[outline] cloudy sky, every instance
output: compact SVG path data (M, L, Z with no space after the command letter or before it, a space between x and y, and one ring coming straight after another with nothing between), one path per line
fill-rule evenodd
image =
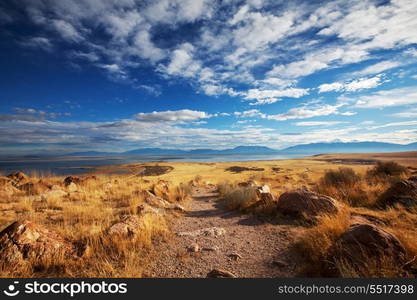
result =
M139 1L131 0L2 0L0 6L0 154L18 154L89 150L108 151L121 151L145 147L193 149L198 148L228 148L240 145L263 145L278 149L300 143L342 141L380 141L406 144L417 140L417 0L371 1L282 1L252 0L248 1L170 0Z

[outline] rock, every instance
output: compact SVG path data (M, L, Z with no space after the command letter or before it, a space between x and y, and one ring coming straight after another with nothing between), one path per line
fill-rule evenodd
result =
M172 204L171 210L172 209L180 212L184 212L186 211L184 207L178 204Z
M212 246L214 247L203 247L202 250L203 251L216 252L220 249L216 246Z
M173 204L169 202L162 198L156 196L150 192L148 191L144 191L144 199L146 203L152 206L159 208L161 208L173 210L182 212L186 211L184 207L178 204Z
M382 207L394 206L399 204L405 207L410 207L417 206L417 181L412 177L407 180L402 180L395 183L382 194L378 200L378 205Z
M256 191L257 191L258 194L267 193L271 193L270 188L268 185L263 185L262 187L258 187Z
M380 258L384 256L392 257L400 261L404 259L406 250L399 240L392 234L375 225L368 223L361 223L357 219L338 239L335 244L337 249L342 252L343 257L348 257L354 260L361 261L370 257L375 258Z
M3 262L11 263L15 264L22 263L25 259L32 258L38 259L59 254L63 254L67 257L75 255L77 251L76 247L70 242L63 238L58 234L50 230L44 228L27 220L19 221L13 223L1 232L0 233L0 256Z
M314 217L320 214L334 214L338 212L337 201L327 196L321 195L311 191L307 190L293 190L295 191L286 192L281 195L277 203L277 210L282 213L285 214L300 216Z
M82 183L82 179L79 177L73 176L69 176L64 179L64 184L65 186L69 186L72 183L76 184L80 184Z
M27 175L21 172L14 172L16 173L12 173L7 176L9 178L13 181L20 182L26 180L30 179L29 178Z
M268 185L263 185L262 187L258 187L256 190L256 192L258 199L264 203L274 202L274 198L272 194Z
M10 174L6 177L10 179L10 184L16 187L28 181L29 179L29 177L25 174L21 172L17 172Z
M77 184L76 184L73 182L71 182L68 186L67 184L67 188L68 192L74 192L78 191L78 187Z
M3 198L7 198L11 197L16 194L21 193L21 191L15 187L11 185L3 185L5 186L0 186L0 197Z
M155 207L165 208L171 205L172 204L162 198L157 196L149 191L145 191L143 192L144 196L144 201L148 204Z
M201 249L200 248L198 244L193 244L189 246L188 245L187 250L190 252L197 253L195 252L200 252Z
M114 235L122 237L131 238L135 237L136 235L142 227L140 220L137 216L130 215L126 215L122 217L120 221L114 224L110 227L108 228L107 233L110 235Z
M252 180L247 180L249 181L243 182L238 183L238 186L241 187L254 187L258 186L258 183L256 181Z
M152 194L163 198L166 199L170 198L169 197L169 184L167 181L163 180L159 180L156 184L154 184L151 190Z
M236 278L236 275L226 270L220 269L214 269L208 273L207 276L209 278Z
M153 207L145 203L143 204L138 206L137 209L137 213L138 215L153 214L159 215L164 213L165 211L162 209Z
M206 228L194 231L188 232L178 232L177 235L180 236L190 236L194 237L201 236L207 236L216 237L220 236L225 235L226 231L224 228L218 227L209 227L211 228Z
M287 266L285 263L279 260L275 260L271 263L274 265L278 267L283 268Z
M4 176L0 176L0 186L2 186L11 184L12 180L9 178Z
M235 252L232 253L227 256L234 260L242 259L242 256L239 254Z

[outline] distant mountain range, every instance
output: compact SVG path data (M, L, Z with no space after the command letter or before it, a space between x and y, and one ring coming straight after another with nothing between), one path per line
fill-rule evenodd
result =
M100 152L94 151L80 152L76 152L65 155L66 156L103 156L126 155L174 155L199 154L203 155L208 154L278 154L282 153L291 154L306 154L310 155L330 153L360 153L383 152L391 152L412 151L417 150L417 142L405 145L399 144L375 142L350 142L348 143L337 142L333 143L319 143L303 144L294 146L279 150L261 146L240 146L230 149L219 150L211 149L180 150L174 149L150 148L144 148L123 152Z

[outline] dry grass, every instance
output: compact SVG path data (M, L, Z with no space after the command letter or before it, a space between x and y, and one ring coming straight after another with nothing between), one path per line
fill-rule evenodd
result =
M254 179L259 185L268 184L276 198L285 191L306 187L330 196L343 203L343 208L336 216L320 216L314 226L302 227L303 232L293 246L299 258L300 273L304 276L334 276L336 269L338 276L352 277L412 276L411 272L387 258L377 263L372 257L354 266L349 259L330 257L329 253L338 238L349 225L351 216L355 214L365 215L378 221L381 228L395 235L407 250L407 258L410 262L417 254L416 230L417 226L417 214L399 207L381 210L374 207L376 201L392 182L406 176L404 172L381 175L375 168L364 165L338 165L314 158L292 160L248 162L239 162L239 166L244 167L245 171L233 173L226 170L237 163L169 163L175 168L170 172L159 176L143 177L128 175L105 175L82 182L76 191L70 191L63 184L63 178L38 174L31 181L42 182L42 186L54 186L69 193L65 196L54 195L44 198L39 196L45 192L44 188L21 192L11 197L0 197L0 229L19 219L28 219L58 232L63 236L88 247L85 259L68 260L57 253L55 257L39 261L32 261L18 268L0 266L0 276L28 277L53 276L78 277L144 277L146 267L155 256L153 245L170 238L169 228L163 217L149 215L145 221L145 229L133 240L114 239L106 235L106 229L123 215L136 213L138 205L144 202L142 190L149 190L171 202L186 201L191 190L189 182L197 184L208 182L218 185L219 191L229 208L257 214L262 212L248 210L255 201L255 189L238 187L237 183ZM140 165L118 166L118 171L139 169ZM388 170L401 170L397 166L390 164ZM417 161L411 160L410 166L417 167ZM400 155L402 164L407 160ZM164 188L163 182L170 183ZM364 154L360 158L367 159Z
M157 177L150 181L138 177L118 176L100 176L95 179L85 181L77 185L77 190L70 191L63 183L63 177L36 177L29 179L37 184L40 180L44 184L54 187L46 192L24 192L9 198L0 198L0 206L2 210L0 216L0 228L4 228L17 220L27 219L47 228L56 231L64 237L88 249L83 258L71 259L58 254L42 259L31 259L21 266L0 265L1 276L26 277L43 277L47 276L68 277L141 277L152 254L152 243L170 239L169 229L163 216L148 214L141 219L143 224L141 231L133 240L112 237L107 235L106 229L119 220L122 215L131 214L136 214L138 206L144 202L142 190L156 188ZM166 199L171 201L184 201L188 196L190 189L187 185L174 186L169 182L166 194ZM54 194L58 190L66 192Z

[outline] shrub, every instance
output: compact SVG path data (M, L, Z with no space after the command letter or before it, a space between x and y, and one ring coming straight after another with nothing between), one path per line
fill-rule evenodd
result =
M384 162L379 161L374 167L367 172L367 177L372 179L374 177L399 177L405 174L408 172L407 168L397 163L392 161Z
M324 176L321 180L321 184L324 185L338 187L351 187L360 182L361 178L352 168L350 168L342 167L337 170L327 170Z
M369 199L367 191L366 193L367 188L363 186L361 176L356 173L352 168L347 168L343 167L336 170L328 170L320 180L317 189L318 192L335 198L349 204L353 206L358 206L367 204Z
M257 201L257 197L255 189L251 187L247 187L243 188L237 188L231 189L224 195L224 199L227 207L231 209L243 210L244 209L248 208L249 206L253 204Z

